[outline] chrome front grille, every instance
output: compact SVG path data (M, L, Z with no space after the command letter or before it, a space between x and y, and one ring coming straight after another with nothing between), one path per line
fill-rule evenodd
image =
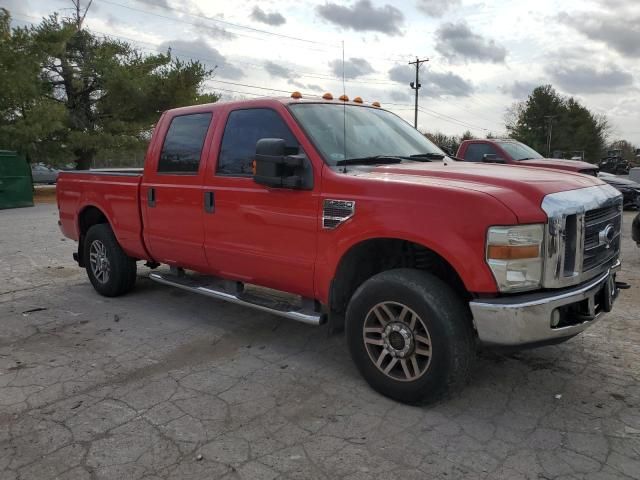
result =
M578 284L592 278L598 274L607 270L617 260L620 250L620 236L622 216L622 195L608 184L546 195L541 206L548 217L544 255L544 271L542 285L546 288L560 288Z
M587 272L608 263L619 256L620 250L620 238L622 215L622 204L616 204L592 210L585 213L584 228L584 245L582 271Z

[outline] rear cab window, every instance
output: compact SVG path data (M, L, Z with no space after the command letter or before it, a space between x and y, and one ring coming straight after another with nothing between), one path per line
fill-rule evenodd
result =
M212 112L206 112L177 116L173 118L165 137L157 168L157 173L168 174L196 175L199 169L204 143L212 118Z

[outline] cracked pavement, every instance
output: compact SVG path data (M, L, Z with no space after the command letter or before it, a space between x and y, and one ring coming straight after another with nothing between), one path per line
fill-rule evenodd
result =
M140 267L137 288L129 295L112 299L100 297L70 257L76 245L58 232L56 205L38 205L33 208L0 211L0 477L4 479L270 479L281 478L374 479L453 478L478 479L640 479L640 250L630 241L631 212L625 213L622 279L633 286L622 293L613 312L583 334L563 344L510 354L481 352L470 385L456 397L428 407L405 406L371 391L352 365L342 336L327 336L327 331L152 283L144 277L148 269Z

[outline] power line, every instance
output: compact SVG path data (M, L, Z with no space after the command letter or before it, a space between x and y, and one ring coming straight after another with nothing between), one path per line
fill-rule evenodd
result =
M339 44L334 44L296 37L269 31L235 23L213 17L185 12L181 10L164 5L157 4L156 7L171 11L177 12L198 18L215 22L232 27L243 29L259 33L286 39L313 44L324 45L339 48ZM167 19L173 21L178 21L200 27L200 25L185 21L174 17L170 17L146 10L122 4L108 0L99 0L100 2L155 16Z

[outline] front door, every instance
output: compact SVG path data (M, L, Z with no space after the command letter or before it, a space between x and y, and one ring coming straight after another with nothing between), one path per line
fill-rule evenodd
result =
M309 297L313 297L313 279L318 221L318 208L319 176L316 171L314 190L298 190L266 187L255 183L252 177L252 167L257 141L262 138L283 138L290 153L303 153L299 142L283 118L281 113L269 108L252 108L230 111L221 137L219 152L211 152L217 159L204 181L206 190L215 195L215 212L204 217L205 249L210 268L219 275Z
M210 142L208 133L211 129L212 117L211 111L176 116L164 124L165 132L159 131L155 134L164 136L164 141L159 151L149 153L140 195L144 214L145 242L154 259L163 263L196 270L206 270L207 263L203 245L204 241L203 219L204 209L203 180L205 168L201 159L207 158Z

